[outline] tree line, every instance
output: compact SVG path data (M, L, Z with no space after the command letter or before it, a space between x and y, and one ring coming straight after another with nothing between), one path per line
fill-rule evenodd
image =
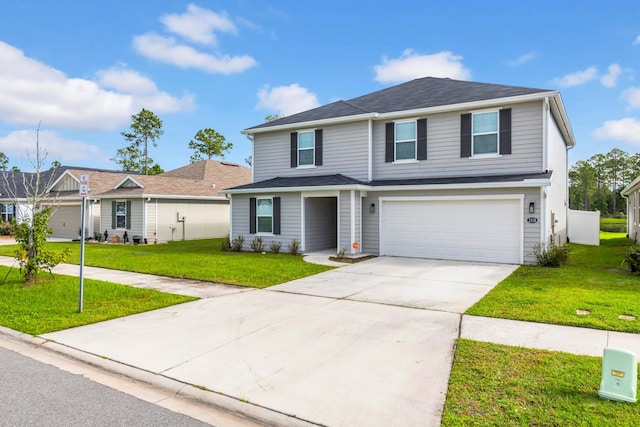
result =
M593 211L599 210L603 216L612 216L626 213L626 203L619 192L634 179L640 175L640 153L630 154L618 148L614 148L606 154L597 154L586 160L577 161L569 170L569 205L570 209Z

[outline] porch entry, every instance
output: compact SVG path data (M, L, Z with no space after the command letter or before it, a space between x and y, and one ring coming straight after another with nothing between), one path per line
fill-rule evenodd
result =
M331 249L336 250L338 238L338 208L337 197L304 197L304 225L305 229L304 244L304 251L307 252Z

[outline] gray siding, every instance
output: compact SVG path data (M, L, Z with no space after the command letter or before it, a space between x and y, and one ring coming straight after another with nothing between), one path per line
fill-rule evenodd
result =
M143 235L143 201L139 199L130 200L131 202L131 224L130 229L112 229L112 200L102 199L100 206L101 229L103 236L106 229L108 232L108 240L111 241L114 235L118 235L121 240L121 243L125 230L131 241L133 235ZM117 199L117 201L127 201L127 199Z
M289 251L289 246L294 239L301 242L301 193L274 193L272 194L261 194L258 196L277 196L281 197L281 235L260 235L263 239L265 248L268 250L271 242L276 241L281 243L283 252ZM250 250L251 241L257 236L249 233L249 199L256 195L233 195L232 212L232 232L231 239L235 238L239 235L243 235L244 239L244 250Z
M427 160L411 163L397 164L385 163L385 123L381 121L374 124L373 165L374 179L429 178L434 177L521 173L542 171L543 110L541 102L532 102L512 106L512 154L489 158L460 158L460 111L427 116Z
M290 131L254 135L254 183L276 177L305 176L332 175L340 173L353 178L367 181L368 174L368 123L364 121L355 123L341 124L323 127L323 165L310 168L290 168Z
M339 238L338 251L344 249L346 253L350 253L352 241L351 240L351 216L350 212L351 200L351 191L341 191L339 199L339 224L340 228L339 233Z
M541 228L539 207L540 203L540 188L523 188L521 189L489 189L467 190L442 190L418 191L369 192L367 197L363 199L363 234L362 247L364 253L379 254L379 220L380 208L379 197L408 196L414 197L427 196L453 196L511 194L524 194L524 200L523 206L525 219L523 230L524 238L523 245L525 264L532 264L536 262L533 252L534 246L541 242ZM536 204L536 213L531 215L527 212L530 200ZM376 204L376 212L372 215L368 209L372 202ZM529 217L537 217L538 223L529 223L525 221Z

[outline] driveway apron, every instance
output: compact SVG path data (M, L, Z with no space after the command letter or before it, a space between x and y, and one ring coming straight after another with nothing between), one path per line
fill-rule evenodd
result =
M303 422L332 426L439 425L447 387L455 342L459 335L460 314L516 268L517 266L381 257L262 290L224 294L150 312L44 335L43 338L229 396L292 416L292 424Z

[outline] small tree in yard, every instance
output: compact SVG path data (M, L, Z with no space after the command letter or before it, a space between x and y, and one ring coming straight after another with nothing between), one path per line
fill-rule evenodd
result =
M31 173L9 172L4 173L5 188L13 200L14 204L24 206L20 210L20 218L14 217L12 224L14 231L14 236L19 247L15 255L26 283L37 284L38 273L45 269L50 272L52 268L65 260L69 253L69 248L59 255L44 248L44 244L52 231L48 223L53 211L51 206L42 206L46 198L47 204L52 205L54 201L48 191L56 175L42 170L46 156L46 152L41 150L39 142L39 125L36 132L36 147L35 160L28 156L35 171Z

